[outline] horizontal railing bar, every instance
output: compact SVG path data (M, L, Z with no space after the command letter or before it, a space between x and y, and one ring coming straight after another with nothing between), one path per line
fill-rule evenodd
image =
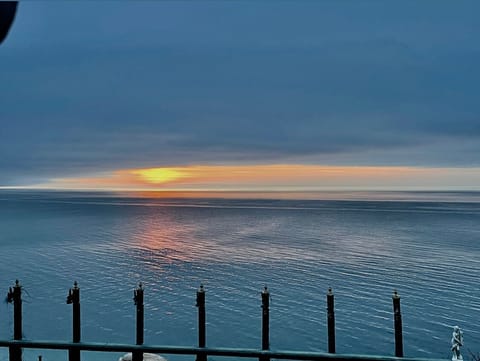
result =
M63 342L16 340L0 340L0 347L7 347L16 346L21 348L66 350L70 349L75 350L109 352L131 352L136 351L165 354L178 354L191 355L202 354L210 356L239 357L246 357L258 358L262 356L278 359L301 360L330 361L445 361L439 359L395 357L391 356L366 355L346 354L335 354L319 352L287 351L279 351L236 348L205 348L182 346L133 345L126 344L79 342L81 343Z

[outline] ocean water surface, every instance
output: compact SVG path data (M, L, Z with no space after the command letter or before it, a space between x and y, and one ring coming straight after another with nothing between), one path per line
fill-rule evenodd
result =
M207 290L207 346L261 348L261 291L266 284L271 292L271 349L284 350L326 351L326 292L330 286L335 292L337 353L394 354L392 292L396 288L401 296L405 356L450 359L450 339L453 326L458 324L464 330L465 346L463 353L468 359L468 350L480 352L480 236L480 195L476 193L447 193L331 194L320 199L260 199L184 198L168 199L127 194L51 192L0 190L0 292L5 292L19 279L24 288L24 337L33 340L71 340L71 306L65 303L68 290L76 279L81 287L82 341L135 343L135 307L132 300L134 287L141 281L145 286L145 344L193 346L197 343L195 293L202 282ZM11 339L13 334L13 306L3 301L0 310L0 339ZM41 353L45 361L66 359L65 351L25 350L25 358L33 361ZM84 352L83 360L117 360L119 355ZM8 360L8 350L0 349L0 360ZM192 359L173 355L168 360Z

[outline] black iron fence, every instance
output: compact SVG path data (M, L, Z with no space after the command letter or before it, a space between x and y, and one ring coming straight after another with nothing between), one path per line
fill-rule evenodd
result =
M395 290L392 297L395 341L395 357L383 356L335 355L335 328L334 295L330 287L326 295L327 303L327 333L328 353L314 352L276 351L270 350L269 333L270 293L266 286L261 293L262 311L261 349L215 348L206 348L206 323L205 290L202 284L196 294L196 306L198 310L198 347L144 345L144 289L141 282L135 290L133 299L136 309L136 345L126 344L98 343L89 343L81 342L80 289L76 281L67 296L67 303L72 305L72 342L32 341L22 339L22 287L17 279L14 286L9 288L6 301L14 304L13 314L14 322L13 340L0 340L0 347L9 347L9 361L22 361L22 348L68 350L68 361L80 361L82 351L121 352L132 352L132 361L143 361L143 353L152 353L190 355L196 355L196 361L207 361L207 356L216 356L250 358L257 358L261 361L266 361L273 359L310 360L325 361L329 360L342 361L399 361L400 356L402 361L434 361L431 359L403 358L403 348L402 325L400 306L400 297Z

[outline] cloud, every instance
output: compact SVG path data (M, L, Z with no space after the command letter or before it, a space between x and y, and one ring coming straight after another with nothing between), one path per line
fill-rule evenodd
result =
M222 3L147 3L21 3L11 38L0 50L1 77L0 90L0 185L26 183L44 179L119 169L167 165L307 162L321 164L454 166L479 166L480 105L475 96L480 77L480 48L474 36L479 27L468 4L439 4L433 9L426 4L410 3L404 5L315 3L294 4Z

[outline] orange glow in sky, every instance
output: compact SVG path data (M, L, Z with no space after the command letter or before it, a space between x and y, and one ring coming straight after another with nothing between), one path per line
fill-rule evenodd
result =
M313 165L285 164L281 165L200 165L169 167L160 167L136 169L123 169L87 177L58 178L41 185L42 188L74 189L125 190L212 191L277 191L346 190L379 190L388 189L392 190L415 189L472 189L480 183L480 168L440 168L394 167L329 166Z
M134 175L139 175L146 183L155 184L160 184L169 183L177 180L183 178L188 178L188 173L184 170L173 168L149 168L145 169L140 169L130 171Z

